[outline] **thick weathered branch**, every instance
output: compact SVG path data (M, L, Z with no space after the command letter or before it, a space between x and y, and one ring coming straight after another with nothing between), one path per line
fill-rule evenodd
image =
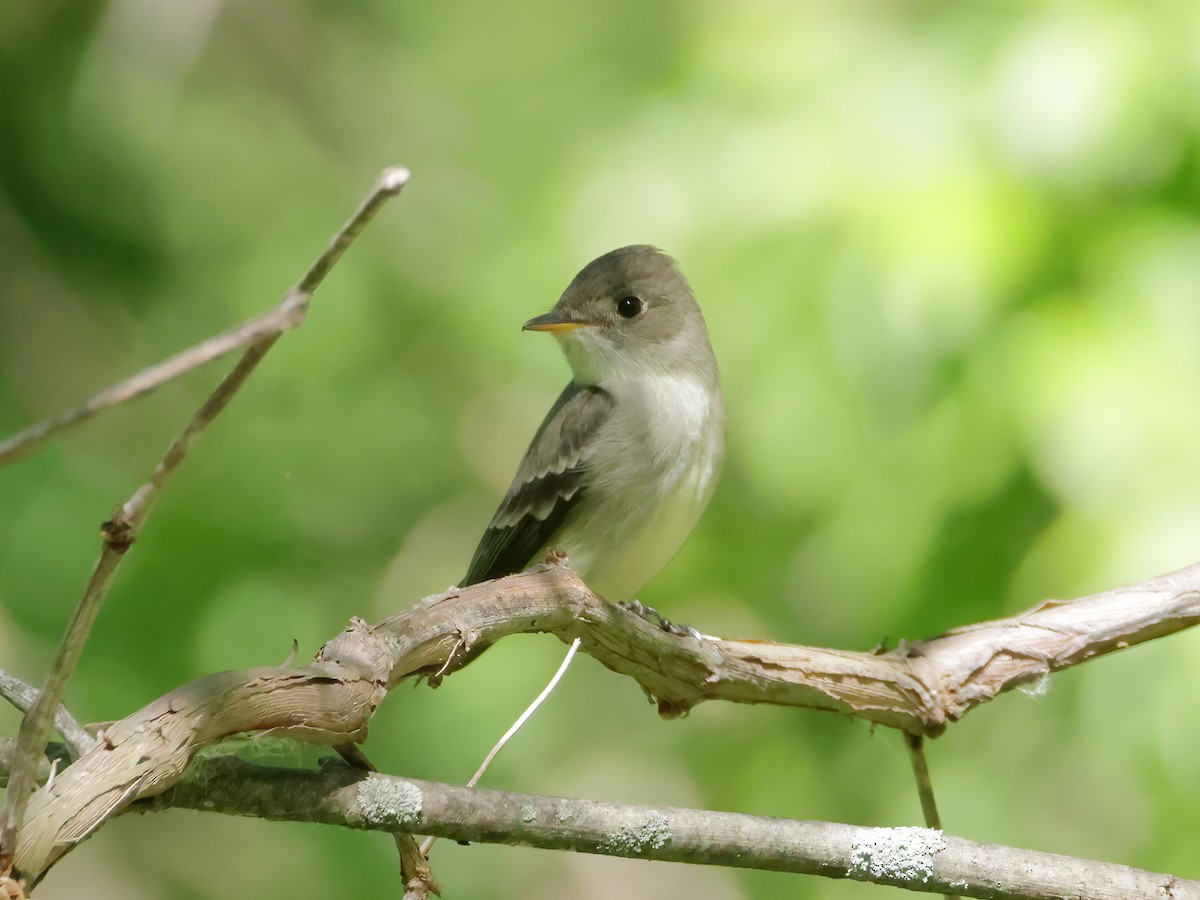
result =
M674 636L594 596L569 569L551 564L511 577L432 597L372 627L356 619L305 668L268 668L222 673L187 684L107 729L102 743L33 797L17 860L19 870L36 881L64 853L134 801L156 795L173 785L196 752L234 734L266 730L333 746L361 739L371 714L392 686L412 675L456 671L504 635L548 631L567 641L580 637L583 649L612 670L633 677L659 701L660 713L672 717L704 700L777 704L839 711L916 734L935 735L972 708L1021 683L1108 652L1183 629L1200 621L1200 565L1139 584L1065 602L1051 601L1018 616L961 629L887 653L857 653L747 640L703 640Z
M824 822L786 820L714 811L636 806L492 791L399 778L333 765L316 772L260 767L232 757L202 759L175 788L144 809L181 807L277 820L314 822L385 832L412 831L472 842L495 842L625 857L791 872L893 885L927 893L955 892L969 897L1045 900L1070 896L1079 900L1200 900L1200 883L1119 865L970 841L925 828L872 828Z
M553 632L566 641L580 636L583 650L616 672L634 677L658 701L661 714L677 715L705 700L776 704L839 711L911 733L935 736L975 707L1012 688L1089 659L1187 628L1200 622L1200 568L1200 564L1157 578L1070 601L1047 601L1017 616L974 625L878 654L816 648L753 640L701 640L671 635L595 597L568 569L552 566L478 587L433 597L371 629L394 649L391 684L417 671L435 671L462 648L482 647L505 635L525 631ZM325 659L339 652L340 638L326 646Z

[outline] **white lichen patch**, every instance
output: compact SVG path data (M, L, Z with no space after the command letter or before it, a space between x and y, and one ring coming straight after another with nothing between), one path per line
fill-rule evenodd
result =
M851 877L864 876L873 880L885 879L926 883L932 878L935 855L946 847L942 831L917 827L867 829L863 838L854 843L851 853L851 863L848 873Z
M523 805L520 809L520 818L523 823L530 823L534 821L536 817L536 812L532 805Z
M659 849L667 844L671 839L670 823L664 815L656 811L652 811L639 822L622 825L600 845L602 851L619 855L640 855L649 850Z
M417 825L422 814L423 796L421 790L410 782L378 777L369 777L359 784L354 812L361 823L408 828Z

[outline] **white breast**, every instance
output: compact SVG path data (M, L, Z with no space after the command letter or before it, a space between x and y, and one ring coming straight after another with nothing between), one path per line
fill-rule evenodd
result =
M556 540L556 545L567 552L570 563L592 588L614 602L629 600L675 553L694 526L712 493L723 452L724 414L722 400L692 378L658 375L650 378L604 386L616 397L614 414L599 436L586 495Z

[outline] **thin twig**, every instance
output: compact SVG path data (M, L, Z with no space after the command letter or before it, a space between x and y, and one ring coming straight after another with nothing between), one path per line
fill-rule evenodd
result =
M14 462L35 451L53 438L88 420L100 412L145 395L158 387L226 354L254 343L269 335L289 330L299 325L303 319L296 318L293 311L278 306L268 312L254 318L235 328L201 342L141 371L126 379L101 391L80 405L57 416L34 425L0 442L0 466Z
M571 644L562 662L554 675L543 689L492 748L467 784L469 788L475 787L501 749L515 736L533 714L551 694L568 669L581 643L581 639L576 637ZM427 857L437 837L430 836L421 845L421 853Z
M60 705L55 718L55 726L61 735L71 760L77 759L90 749L97 743L97 739L71 715L65 706ZM0 670L0 696L22 712L27 712L38 696L38 690L5 671Z
M930 776L924 751L924 736L904 731L903 736L908 749L926 826L933 829L942 830L942 825L936 803Z
M414 835L404 831L395 831L393 835L400 861L401 875L405 890L402 900L426 900L429 893L440 895L442 890L428 861L426 848L418 848ZM334 748L351 767L373 773L380 771L357 744L349 743L339 745Z
M107 586L128 544L119 551L106 539L83 596L77 605L58 649L46 682L22 721L13 760L13 767L0 815L0 871L8 869L15 853L15 841L30 795L37 785L37 771L68 682L96 619Z
M939 813L937 807L930 775L924 750L924 735L903 732L904 740L909 753L926 827L939 831L943 830ZM944 894L944 900L960 900L957 894Z
M53 726L54 717L93 626L116 569L133 542L165 483L185 458L192 442L220 413L283 332L281 328L265 334L247 348L242 357L168 449L147 482L102 526L103 549L61 642L45 686L21 724L12 774L0 814L0 872L8 868L15 852L16 837L35 782L36 769ZM385 170L357 210L335 235L295 287L287 292L276 308L289 329L301 323L316 288L379 209L407 183L409 171L398 167Z
M148 394L160 386L231 352L250 346L265 338L293 330L303 323L305 311L285 302L227 331L207 339L104 389L74 408L29 427L0 441L0 467L12 463L32 453L57 436L87 421L99 413ZM376 189L351 220L338 234L295 288L296 292L311 294L386 199L399 191L408 178L407 170L397 167L385 170Z

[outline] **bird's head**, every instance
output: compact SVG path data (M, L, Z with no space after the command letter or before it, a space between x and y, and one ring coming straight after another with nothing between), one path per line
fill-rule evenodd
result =
M716 366L703 316L688 284L672 258L651 245L635 245L616 249L592 261L574 278L551 311L526 322L523 330L550 332L558 338L578 383L600 384L617 380L644 378L659 375L691 375L715 385Z

